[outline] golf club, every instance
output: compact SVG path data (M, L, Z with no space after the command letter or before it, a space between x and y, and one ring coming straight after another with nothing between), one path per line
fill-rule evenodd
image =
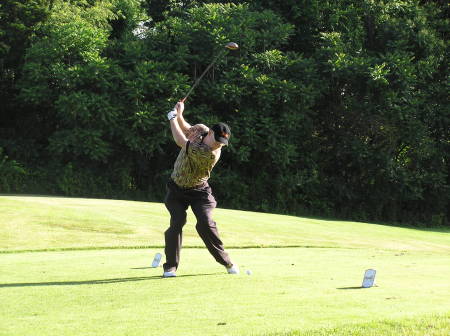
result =
M186 96L180 101L184 103L193 90L199 83L200 81L203 77L208 71L216 62L218 59L222 57L227 50L235 50L239 48L238 44L234 42L229 42L223 47L226 48L222 50L214 59L203 72L194 83L186 95Z

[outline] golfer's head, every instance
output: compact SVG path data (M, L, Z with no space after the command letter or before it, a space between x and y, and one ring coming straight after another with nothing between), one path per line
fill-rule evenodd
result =
M228 145L230 136L231 136L231 132L230 127L226 124L221 122L212 126L211 130L213 131L215 141L223 145Z

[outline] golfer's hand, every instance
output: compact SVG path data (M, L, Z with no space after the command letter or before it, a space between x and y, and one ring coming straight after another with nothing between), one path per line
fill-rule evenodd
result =
M175 107L174 108L180 116L183 114L184 108L184 103L180 101L175 105Z
M167 113L167 117L169 121L175 119L177 116L177 111L175 108Z

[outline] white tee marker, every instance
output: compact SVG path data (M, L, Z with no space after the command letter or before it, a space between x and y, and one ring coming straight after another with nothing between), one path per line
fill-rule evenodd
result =
M364 288L369 288L373 286L374 284L376 272L376 270L372 269L367 269L365 272L362 284L363 289Z
M154 268L158 267L160 265L161 257L162 259L162 254L160 253L156 253L153 260L152 265L151 267Z

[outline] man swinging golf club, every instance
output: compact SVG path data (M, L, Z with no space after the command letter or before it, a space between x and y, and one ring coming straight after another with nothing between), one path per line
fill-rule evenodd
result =
M163 277L175 277L179 262L182 243L182 229L186 222L187 215L186 210L190 206L197 220L196 229L209 251L216 261L225 267L229 274L239 274L238 266L232 263L228 255L225 251L215 223L212 218L212 212L217 204L208 183L211 171L219 159L222 147L228 144L231 133L229 126L221 122L209 128L202 124L192 126L183 119L184 104L181 100L167 115L175 142L181 148L175 163L174 168L167 186L167 194L165 200L165 204L171 216L169 228L165 232L165 249L166 261L163 266L164 270Z

